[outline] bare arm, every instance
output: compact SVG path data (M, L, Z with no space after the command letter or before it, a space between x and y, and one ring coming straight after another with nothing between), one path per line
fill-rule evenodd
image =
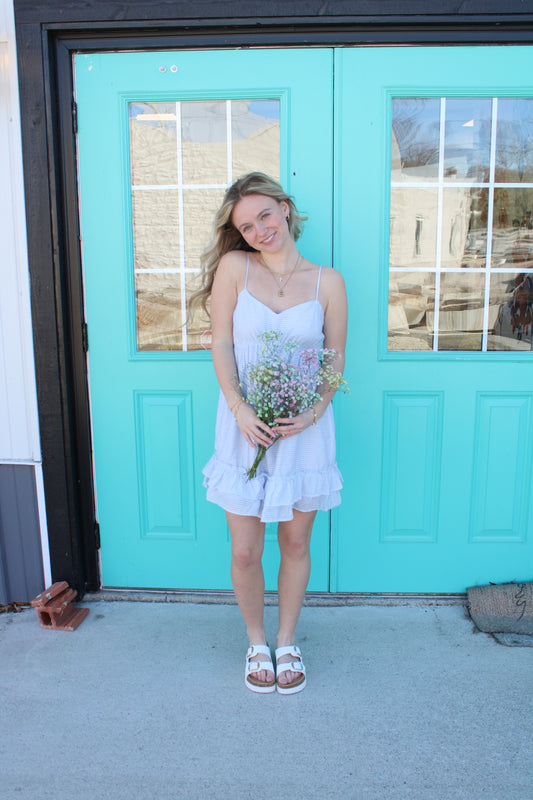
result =
M343 374L345 364L345 353L347 334L347 299L344 280L341 274L333 269L328 275L328 300L325 312L324 335L325 333L324 347L335 350L336 357L332 364L333 369ZM335 394L335 390L327 386L318 388L324 399L315 405L318 417L322 416L327 406Z
M253 448L257 442L266 446L271 445L272 435L270 428L258 418L253 408L242 400L242 394L239 384L233 346L233 314L237 300L239 282L245 269L246 255L241 251L234 251L223 256L217 269L212 287L211 302L212 353L214 367L218 382L230 409L232 409L241 433Z

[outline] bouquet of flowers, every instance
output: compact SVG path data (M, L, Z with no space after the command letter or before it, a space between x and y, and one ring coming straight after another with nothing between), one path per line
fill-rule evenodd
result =
M334 370L332 364L338 354L333 349L301 349L292 341L284 341L280 332L268 331L261 334L263 345L256 362L246 365L240 384L247 401L255 410L258 417L272 428L277 418L293 417L309 408L322 399L318 389L325 386L334 390L348 391L348 385L339 371ZM280 438L279 434L268 447L258 445L254 463L247 473L248 480L255 476L259 464L264 457L267 450Z

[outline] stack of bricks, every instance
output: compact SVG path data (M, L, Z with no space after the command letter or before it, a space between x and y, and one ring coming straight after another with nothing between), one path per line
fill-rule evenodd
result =
M72 601L77 595L77 591L69 587L68 582L56 582L31 601L32 607L36 608L39 622L43 628L72 631L76 629L90 611L86 608L75 608L71 605Z

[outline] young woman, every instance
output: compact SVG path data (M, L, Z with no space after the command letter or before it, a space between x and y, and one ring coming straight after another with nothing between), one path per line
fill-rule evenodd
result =
M333 348L336 352L335 370L343 371L347 323L347 304L343 278L336 270L314 264L300 255L296 245L303 223L292 200L277 182L262 173L251 173L236 181L227 191L216 217L214 242L203 258L203 286L195 299L205 304L210 297L213 362L221 391L216 424L215 453L204 469L207 499L225 508L232 544L231 579L250 642L245 669L245 686L256 692L296 693L305 687L306 675L299 648L295 644L295 630L310 575L310 537L317 510L328 510L340 503L341 476L335 461L335 439L331 401L334 391L325 388L320 401L296 417L277 419L272 430L259 419L240 386L244 365L254 361L262 345L260 335L265 331L277 331L303 348ZM278 579L279 611L275 672L264 629L264 581L262 562L265 522L277 522L281 561ZM268 446L276 434L281 436L259 464L256 476L248 480L246 474L253 462L258 444Z

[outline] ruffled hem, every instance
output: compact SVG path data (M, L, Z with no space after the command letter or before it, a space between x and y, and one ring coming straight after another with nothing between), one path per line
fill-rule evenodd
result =
M340 504L340 490L342 486L342 476L336 464L331 465L324 469L315 469L303 470L282 476L270 475L265 471L260 472L251 480L246 479L246 468L226 463L213 455L204 468L204 486L207 490L207 500L215 503L231 513L249 516L257 516L265 523L293 520L293 509L301 511L322 510L329 510Z

